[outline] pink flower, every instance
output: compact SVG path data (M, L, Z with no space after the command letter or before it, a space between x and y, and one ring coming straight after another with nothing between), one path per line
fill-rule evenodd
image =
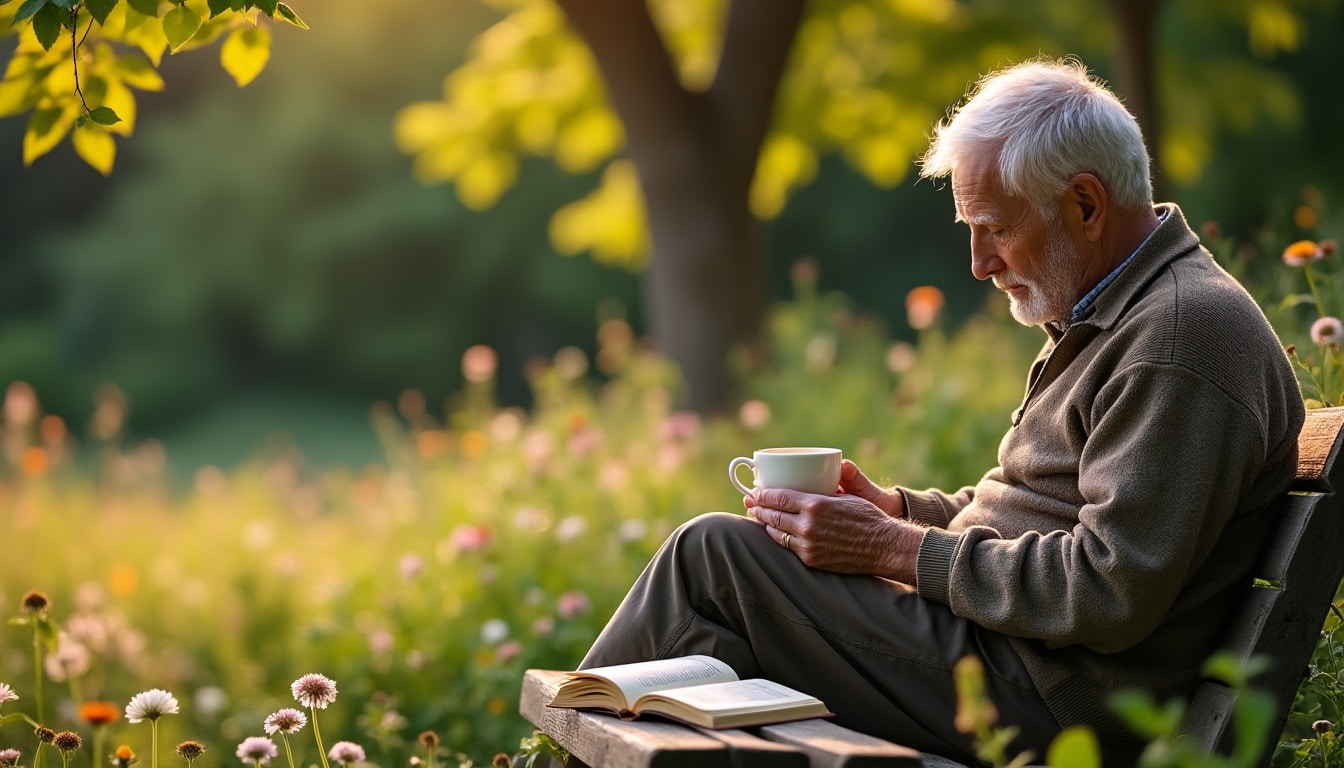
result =
M451 532L450 541L455 549L462 552L472 552L481 550L490 543L491 531L489 527L484 525L460 525Z
M268 737L248 737L239 744L235 753L240 760L258 765L266 764L277 755L277 749L275 745Z
M366 760L365 750L359 745L348 741L340 741L333 745L327 756L332 760L346 765L362 763Z
M520 655L522 648L521 644L515 640L509 640L500 644L496 649L496 659L502 663L507 661Z
M739 420L743 427L752 431L758 430L768 424L771 418L771 410L768 404L761 400L755 399L743 403L739 410Z
M9 685L5 683L0 683L0 705L7 701L18 700L19 696L15 693Z
M324 709L337 698L337 689L334 681L320 674L311 673L301 677L292 683L291 688L292 694L297 701L307 707Z
M588 611L590 604L585 593L578 591L567 591L558 598L556 611L558 615L565 619L572 619L584 614Z
M278 731L284 734L291 734L300 730L307 722L307 717L303 712L290 708L284 708L270 715L264 720L264 729L268 735Z
M1310 328L1310 335L1313 342L1321 347L1339 343L1344 334L1344 323L1334 317L1327 316L1317 319Z
M498 367L498 356L494 349L485 345L476 345L467 349L462 356L461 367L464 378L471 382L478 383L484 383L490 381L494 376Z
M409 580L416 578L422 573L424 566L424 561L420 556L414 553L407 553L402 556L399 562L399 572L402 578Z

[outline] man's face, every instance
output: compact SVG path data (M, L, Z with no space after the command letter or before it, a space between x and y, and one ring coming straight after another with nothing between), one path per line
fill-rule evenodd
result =
M1079 284L1084 268L1083 259L1058 217L1053 221L1046 220L1024 199L1008 194L999 184L995 152L983 152L961 161L951 177L958 219L969 224L971 237L972 272L979 280L992 279L996 287L1008 294L1012 316L1020 323L1031 325L1068 318L1075 303L1081 296Z

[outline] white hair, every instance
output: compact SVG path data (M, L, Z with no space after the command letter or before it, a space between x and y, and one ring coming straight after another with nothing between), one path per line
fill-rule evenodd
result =
M998 168L1002 185L1009 193L1024 198L1043 216L1053 219L1056 203L1073 175L1088 171L1099 178L1116 204L1127 207L1151 204L1153 194L1146 146L1136 120L1104 83L1090 76L1085 66L1075 58L1052 61L1038 58L983 77L972 90L969 99L935 127L930 144L921 161L921 178L949 177L963 158L990 145L999 147Z

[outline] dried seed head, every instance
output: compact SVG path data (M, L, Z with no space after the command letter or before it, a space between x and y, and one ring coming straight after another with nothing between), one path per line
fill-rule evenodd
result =
M439 743L439 739L436 733L432 731L424 731L419 735L418 740L421 745L427 748L432 749L436 748Z
M52 743L54 747L64 753L76 751L82 747L82 738L76 733L72 731L63 731L54 735Z
M39 726L35 731L35 735L41 742L51 744L57 734L53 729L43 726Z
M21 610L25 613L39 613L45 610L50 606L50 601L44 593L34 590L26 593L21 600Z
M200 757L205 751L205 747L200 742L194 741L185 741L177 745L176 750L177 754L188 761L192 761Z

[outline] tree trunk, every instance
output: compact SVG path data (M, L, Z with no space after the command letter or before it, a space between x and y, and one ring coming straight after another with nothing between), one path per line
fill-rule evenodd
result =
M652 241L652 265L644 280L650 325L661 351L680 367L684 383L683 404L701 412L714 412L727 404L730 394L729 354L735 345L756 343L765 306L763 263L757 227L747 205L750 185L784 65L806 0L732 0L719 66L709 91L693 94L680 83L672 61L644 3L627 0L555 0L594 55L614 106L626 129L627 153L637 168L645 196Z
M1163 0L1110 0L1111 15L1116 24L1119 47L1118 55L1120 90L1124 95L1126 103L1138 122L1145 136L1151 157L1155 199L1160 200L1164 198L1162 178L1159 172L1161 157L1160 140L1162 124L1157 86L1155 41L1157 17Z

